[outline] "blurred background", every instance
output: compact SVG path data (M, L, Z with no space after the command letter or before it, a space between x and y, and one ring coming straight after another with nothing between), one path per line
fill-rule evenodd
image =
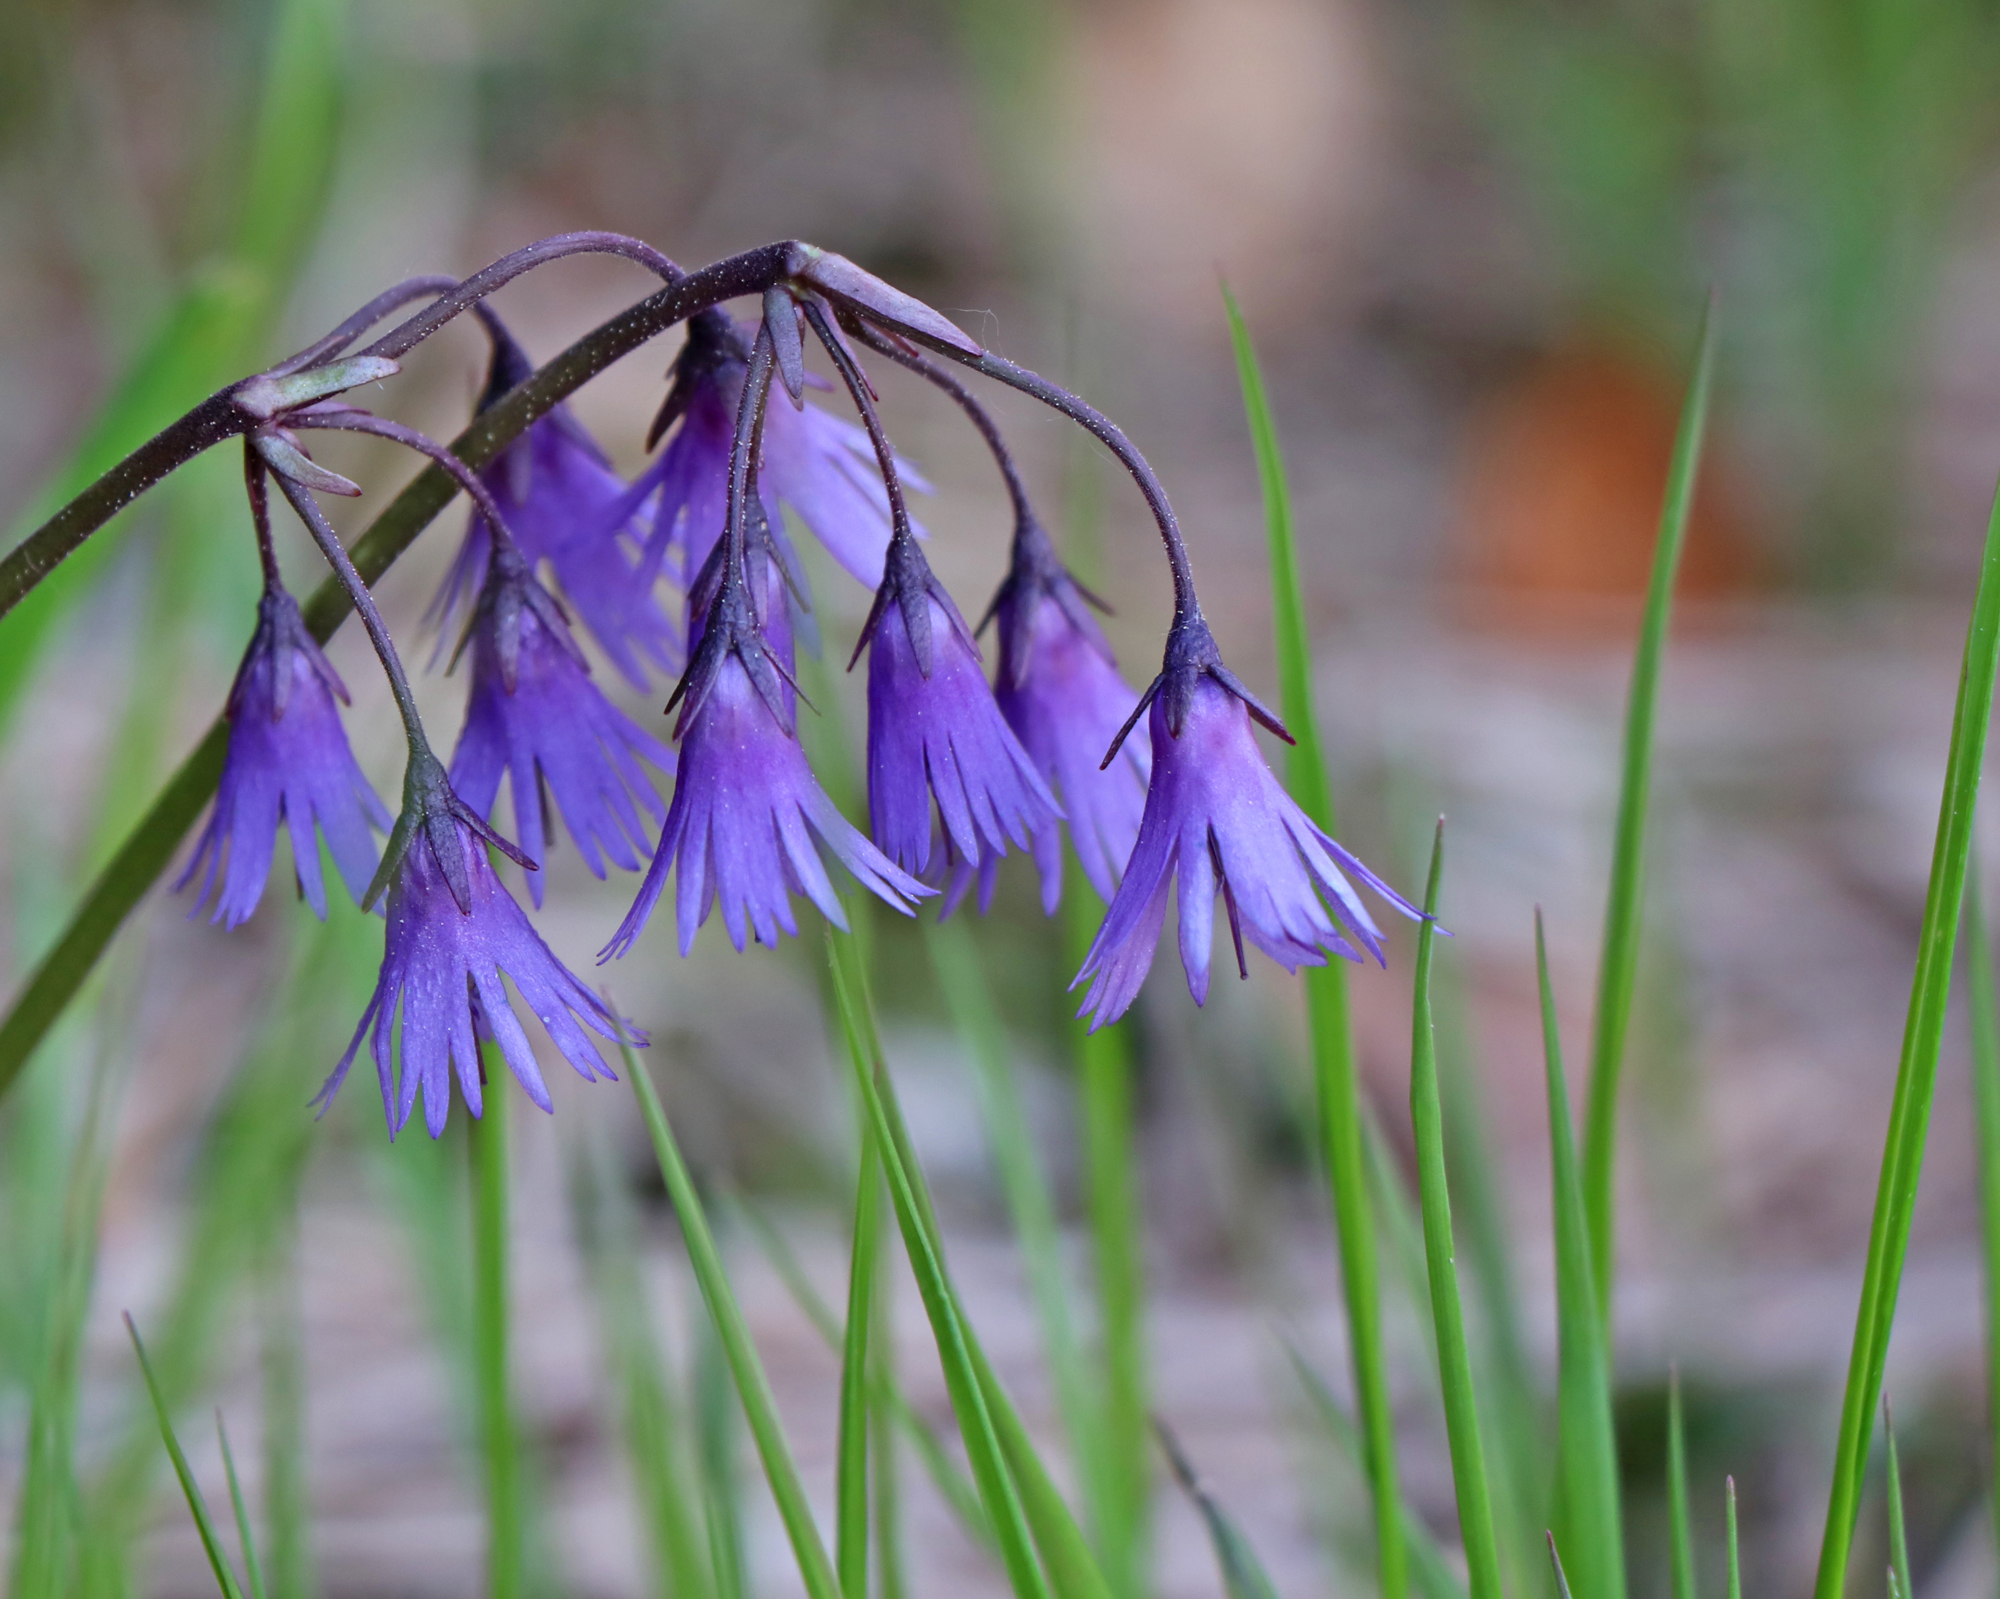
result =
M1439 1003L1495 1156L1479 1219L1513 1242L1532 1360L1552 1363L1545 1114L1532 982L1531 910L1546 911L1564 1022L1581 1061L1608 870L1620 714L1670 443L1706 297L1722 327L1718 401L1665 680L1647 931L1629 1089L1618 1338L1636 1593L1662 1592L1661 1393L1670 1360L1688 1384L1697 1515L1710 1581L1724 1471L1740 1485L1752 1586L1797 1592L1810 1571L1923 891L1964 620L2000 444L2000 17L1975 0L1417 0L12 0L0 9L0 508L10 542L121 447L410 272L465 272L535 236L584 227L638 233L689 266L778 237L810 239L927 299L1000 353L1067 380L1125 425L1176 497L1221 645L1255 687L1272 685L1262 513L1217 284L1235 288L1266 362L1292 486L1345 841L1410 891L1436 814L1452 818ZM387 1144L365 1080L317 1127L303 1109L359 1014L377 936L344 904L323 935L279 896L227 938L156 891L91 994L5 1106L0 1504L20 1496L49 1274L80 1258L88 1304L75 1449L85 1541L144 1593L196 1594L210 1581L138 1404L120 1310L152 1329L180 1400L221 1403L248 1454L273 1380L259 1325L302 1304L311 1548L295 1555L327 1595L472 1592L483 1535L448 1347L463 1304L462 1142ZM1366 1504L1300 1391L1286 1341L1345 1388L1337 1267L1311 1147L1299 993L1266 963L1194 1013L1168 957L1135 1017L1155 1401L1289 1594L1367 1592ZM122 521L0 634L0 972L11 991L221 700L250 625L257 571L232 459L205 460ZM736 957L713 930L684 964L659 925L610 979L641 1024L699 1177L780 1229L828 1296L845 1271L846 1103L816 1001L817 941ZM642 1592L645 1548L617 1441L573 1192L579 1147L642 1174L647 1157L624 1091L560 1082L557 1118L517 1115L517 1361L553 1568L577 1595ZM1953 1030L1889 1382L1902 1426L1918 1584L1941 1599L1991 1592L1974 1168L1963 1038ZM976 1318L1034 1414L1047 1415L1031 1317L980 1123L975 1082L915 940L886 928L882 998L894 1057ZM1157 659L1169 589L1138 497L1050 415L996 396L1043 505L1119 610L1110 630L1135 683ZM1070 1223L1079 1185L1060 949L1013 866L979 939ZM882 381L891 434L931 478L935 565L969 612L1001 576L1009 521L991 466L952 408L894 375ZM727 1243L815 1493L829 1483L837 1367L743 1221ZM631 267L576 260L507 288L495 303L540 358L649 289ZM1407 1150L1408 948L1353 982L1367 1087L1393 1166ZM1413 1304L1387 1263L1410 1492L1448 1531L1450 1482ZM448 437L478 392L484 352L469 325L426 345L381 405ZM576 406L623 470L638 470L671 338L593 382ZM545 934L583 970L635 887L593 882L569 853L553 862ZM916 1592L1003 1592L998 1570L912 1487ZM351 628L331 652L356 693L356 752L387 794L400 759L386 692ZM669 1216L646 1196L647 1287L683 1363L705 1359ZM1218 1591L1198 1522L1161 1485L1155 1582L1162 1596ZM464 516L452 510L383 584L408 654ZM340 525L358 531L413 470L375 445L341 440L323 458L369 487ZM770 1506L750 1493L748 1555L756 1592L795 1583ZM829 662L846 655L868 596L818 573ZM945 1417L913 1292L898 1300L913 1395ZM247 1196L302 1192L295 1258ZM462 689L433 672L420 692L448 740ZM285 527L286 568L314 582L312 552ZM108 1171L99 1212L72 1173Z

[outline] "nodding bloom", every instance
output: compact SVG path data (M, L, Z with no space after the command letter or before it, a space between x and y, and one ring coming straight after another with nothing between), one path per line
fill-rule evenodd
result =
M718 901L730 941L741 952L750 938L775 947L779 934L798 935L790 895L803 892L836 927L848 925L820 855L827 849L870 891L906 915L930 889L899 869L843 817L815 779L794 730L793 690L788 681L789 632L770 639L784 613L783 582L767 546L749 548L736 578L719 570L728 552L722 545L690 595L704 606L691 667L675 697L685 696L675 734L680 743L678 776L669 814L640 894L599 960L625 954L645 925L672 869L676 872L679 949L684 957ZM750 597L757 594L764 610L763 631Z
M322 920L327 912L316 826L352 896L360 900L379 859L373 829L388 830L393 819L353 759L336 702L348 703L348 691L308 631L290 594L273 583L259 602L258 622L227 699L228 747L213 809L190 862L175 886L177 892L200 874L202 879L193 916L213 898L211 921L233 928L250 918L261 897L273 858L275 833L282 823L289 831L298 888Z
M618 672L642 691L650 686L649 671L674 672L682 665L679 632L654 593L657 566L646 566L630 537L626 485L567 406L558 404L480 474L531 568L546 560L562 592ZM494 541L484 515L476 507L462 546L430 611L448 629L454 615L483 592ZM494 351L482 411L531 374L532 363L518 344L494 326Z
M1063 567L1040 524L1026 517L1016 532L1012 567L991 608L999 628L1000 665L993 693L1001 711L1041 775L1063 805L1083 872L1102 899L1110 901L1138 836L1151 764L1150 741L1146 728L1136 728L1107 766L1103 758L1136 706L1139 696L1121 676L1109 645L1086 603L1090 597ZM1032 848L1041 876L1043 909L1052 914L1059 901L1063 876L1062 830L1051 818L1032 827Z
M1197 1005L1207 996L1215 894L1224 900L1241 973L1245 937L1288 970L1324 964L1329 953L1359 961L1363 950L1383 964L1382 936L1344 874L1352 874L1404 915L1420 920L1423 914L1311 821L1280 785L1255 744L1250 718L1283 730L1224 666L1200 617L1175 624L1165 669L1149 690L1153 769L1138 838L1121 883L1075 982L1090 982L1082 1010L1095 1030L1129 1009L1150 967L1163 925L1168 888L1178 872L1179 951Z
M901 536L892 545L886 575L860 643L869 650L868 739L870 826L877 843L901 866L919 874L929 866L933 847L931 803L934 797L955 878L953 901L963 892L967 870L980 872L983 900L990 892L992 869L1011 843L1025 849L1031 832L1054 825L1062 813L1033 762L1003 718L981 669L979 654L965 623L912 540Z
M478 1043L481 1034L494 1039L529 1098L545 1112L554 1107L502 979L504 972L562 1054L585 1080L615 1079L585 1028L607 1040L645 1043L644 1036L616 1018L552 953L487 862L486 843L520 860L520 854L452 794L443 767L426 751L412 753L404 809L369 901L387 884L385 955L378 982L348 1049L313 1102L323 1113L336 1094L365 1037L370 1041L391 1138L403 1129L421 1095L427 1131L437 1138L447 1122L454 1072L468 1111L477 1118L484 1109ZM400 1010L400 1049L394 1047Z
M468 636L473 663L466 717L449 770L454 790L473 810L490 819L503 772L509 777L516 830L522 852L538 869L546 862L549 801L559 811L587 867L602 880L606 857L624 870L637 871L651 838L641 808L658 824L667 810L640 762L670 773L675 762L671 751L643 731L598 690L554 600L532 575L518 551L504 545L490 562L486 585ZM527 879L537 908L543 901L542 872L536 869Z
M655 492L659 495L646 556L656 569L673 550L684 573L699 573L723 531L733 428L751 351L750 340L725 312L712 309L690 319L686 343L675 361L669 393L648 443L679 424L655 463L635 481L622 506L628 516ZM865 431L816 407L773 403L767 408L758 474L764 510L774 528L782 526L781 506L788 504L840 564L871 589L880 583L890 528L888 502ZM928 492L928 485L905 463L898 462L903 485Z

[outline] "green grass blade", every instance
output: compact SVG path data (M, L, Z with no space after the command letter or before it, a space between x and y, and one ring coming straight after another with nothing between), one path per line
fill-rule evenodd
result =
M870 1373L871 1397L913 1444L939 1492L955 1512L963 1529L976 1541L994 1549L993 1537L975 1487L954 1463L935 1432L909 1402L889 1373L878 1364ZM739 1198L735 1205L798 1306L835 1354L845 1346L842 1325L807 1276L795 1253L761 1210ZM888 1278L878 1281L878 1299L887 1291ZM870 1340L878 1352L887 1349L879 1337Z
M1906 1599L1913 1595L1899 1458L1890 1408L1885 1398L1883 1414L1887 1461L1887 1494L1891 1557L1891 1578Z
M1070 1015L1065 1023L1077 1072L1085 1160L1086 1206L1091 1234L1098 1320L1095 1373L1103 1398L1095 1448L1079 1457L1081 1467L1096 1461L1096 1490L1087 1497L1105 1576L1121 1599L1135 1599L1147 1590L1153 1459L1148 1434L1150 1367L1145 1331L1144 1229L1138 1177L1130 1024L1122 1021L1094 1031L1081 1019ZM1069 969L1079 968L1106 907L1078 872L1073 874L1061 910Z
M508 1170L509 1070L496 1044L482 1045L487 1084L482 1117L472 1120L469 1132L473 1194L473 1354L479 1442L487 1509L487 1591L492 1599L518 1599L525 1589L527 1564L525 1503L519 1426L513 1409L509 1367Z
M1615 1255L1615 1168L1618 1094L1637 971L1643 911L1646 827L1650 800L1654 726L1674 589L1696 493L1715 359L1714 305L1712 298L1703 315L1694 370L1683 406L1670 464L1626 709L1620 793L1596 997L1582 1170L1594 1279L1608 1336Z
M1965 889L1974 814L2000 656L2000 502L1998 495L1989 524L1966 642L1926 901L1850 1359L1834 1473L1815 1588L1815 1599L1841 1599L1870 1446L1874 1409L1881 1387L1925 1146L1948 1003L1956 940Z
M1726 1533L1728 1576L1727 1599L1743 1599L1741 1577L1736 1487L1732 1475L1725 1480L1726 1506Z
M1358 1471L1363 1465L1362 1446L1358 1427L1322 1374L1289 1342L1285 1349L1316 1420L1347 1462ZM1426 1522L1404 1505L1403 1537L1408 1550L1412 1583L1423 1599L1467 1599L1467 1591Z
M874 1306L876 1326L872 1339L871 1373L873 1498L877 1599L905 1599L906 1589L901 1501L901 1471L896 1432L891 1424L898 1416L888 1396L898 1398L891 1295L894 1280L885 1276L878 1286ZM991 1536L969 1484L965 1496L975 1520L975 1538L991 1547ZM939 1463L949 1466L938 1450Z
M727 1351L713 1319L704 1308L695 1318L693 1331L694 1357L691 1375L703 1509L710 1561L718 1599L746 1599L747 1588L743 1498L738 1467L739 1444L738 1427L742 1415Z
M641 1516L648 1530L654 1592L661 1599L708 1599L714 1589L695 1512L701 1496L690 1478L682 1442L683 1428L658 1330L646 1300L631 1197L607 1138L588 1132L572 1146L575 1157L578 1231L598 1311L605 1363L618 1395L620 1428Z
M932 1330L951 1401L972 1470L1011 1587L1021 1599L1048 1599L1050 1589L1036 1557L1025 1514L967 1347L967 1329L954 1302L936 1244L938 1231L928 1196L907 1165L880 1084L886 1079L856 948L848 936L829 931L829 955L835 1001L856 1083L875 1135L899 1226Z
M1966 916L1973 1047L1972 1055L1985 1294L1985 1347L1987 1368L1989 1437L2000 1438L2000 1002L1989 929L1983 911L1982 879L1976 851L1968 874ZM1996 1536L2000 1536L2000 1473L1993 1480L1992 1522Z
M1035 1309L1058 1408L1088 1502L1095 1507L1103 1496L1097 1443L1105 1421L1092 1394L1069 1311L1071 1291L1065 1279L1055 1203L1046 1174L1037 1155L1004 1026L983 973L974 937L963 919L924 925L924 941L946 1002L974 1064L990 1142Z
M1338 961L1303 971L1317 1096L1340 1253L1350 1347L1378 1544L1378 1599L1405 1599L1407 1580L1394 1431L1381 1328L1380 1289L1362 1143L1360 1105L1344 971ZM1332 797L1319 744L1313 701L1311 657L1292 529L1289 492L1274 423L1249 330L1226 284L1222 289L1265 504L1281 714L1296 742L1286 753L1286 778L1292 795L1311 818L1330 833L1335 829Z
M1556 1587L1558 1599L1572 1599L1571 1589L1558 1551L1556 1537L1553 1530L1545 1534Z
M257 1554L255 1539L222 1415L219 1408L216 1415L218 1439L223 1459L234 1519L251 1599L265 1599L266 1592L261 1564Z
M309 1599L313 1591L311 1513L306 1476L306 1379L297 1262L298 1240L297 1196L294 1191L290 1205L282 1212L260 1263L257 1289L261 1378L260 1431L264 1469L263 1492L270 1588L276 1599Z
M1590 1599L1623 1599L1625 1584L1618 1471L1607 1344L1601 1326L1587 1223L1571 1124L1568 1093L1540 913L1536 916L1536 953L1545 1051L1551 1146L1559 1346L1557 1519L1581 1588Z
M671 1203L679 1217L690 1262L727 1361L754 1441L810 1599L842 1599L838 1577L817 1528L778 1417L769 1382L726 1273L697 1192L648 1073L629 1046L621 1046L625 1065L637 1093Z
M842 1349L836 1491L836 1566L845 1599L867 1599L869 1563L869 1427L871 1410L868 1379L879 1244L881 1176L872 1132L864 1127L861 1136L845 1330Z
M1200 1481L1171 1431L1161 1422L1156 1431L1178 1482L1203 1519L1229 1599L1278 1599L1277 1592L1254 1549L1234 1521Z
M1683 1406L1678 1370L1672 1369L1669 1384L1668 1479L1670 1546L1670 1590L1672 1599L1697 1599L1687 1473Z
M244 1599L202 1494L174 1431L166 1402L156 1381L143 1343L128 1313L124 1318L153 1407L160 1433L183 1491L216 1580L225 1599Z
M1499 1556L1457 1270L1429 985L1435 942L1436 922L1428 919L1420 926L1415 971L1411 1084L1412 1121L1418 1168L1423 1238L1453 1476L1472 1599L1503 1599ZM1435 917L1443 857L1443 821L1438 822L1423 903L1427 918Z

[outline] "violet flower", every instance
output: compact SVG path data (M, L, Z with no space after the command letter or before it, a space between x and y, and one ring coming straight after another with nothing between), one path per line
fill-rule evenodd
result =
M1138 695L1121 676L1108 643L1086 604L1090 597L1062 565L1040 524L1025 515L1016 531L1012 566L991 608L999 626L1000 664L993 695L1035 767L1063 804L1081 867L1101 898L1110 901L1138 836L1151 764L1150 739L1145 729L1135 729L1108 766L1102 758L1138 702ZM1051 819L1032 828L1032 850L1041 874L1043 911L1053 913L1060 899L1063 870L1062 831Z
M1033 830L1053 826L1062 813L1032 760L1003 718L981 669L979 652L963 620L912 539L900 536L891 544L887 573L857 649L869 649L868 754L871 832L884 851L902 867L921 874L932 856L931 801L934 797L953 863L987 875L1010 843L1024 849Z
M689 319L687 340L675 362L669 394L652 431L652 440L676 428L656 462L636 480L619 508L628 515L658 493L646 560L674 576L668 555L676 552L680 572L699 572L723 531L734 425L750 354L750 342L725 311L712 310ZM774 528L782 527L781 507L788 504L841 565L871 589L880 583L890 527L888 503L866 432L816 407L779 403L767 410L758 473L764 510ZM928 485L905 463L898 463L904 484L928 492Z
M585 1080L616 1079L584 1028L607 1040L645 1043L644 1036L616 1018L551 952L488 863L484 844L492 844L519 860L518 852L452 794L443 768L427 750L411 756L404 809L369 901L387 884L385 957L375 990L345 1054L312 1103L323 1113L338 1091L365 1037L375 1061L391 1138L404 1128L421 1094L426 1128L435 1139L446 1126L454 1074L470 1114L482 1115L483 1103L478 1041L482 1030L495 1041L529 1098L545 1112L554 1108L545 1083L501 978L505 973L563 1055Z
M609 701L592 680L559 608L511 546L502 546L495 556L468 636L473 662L467 713L449 771L454 790L476 813L491 818L503 771L508 777L521 852L538 868L527 878L535 905L542 905L548 801L559 811L587 867L602 880L606 857L624 870L637 871L651 838L641 808L658 824L667 811L640 761L671 773L674 755Z
M1245 937L1288 970L1325 963L1328 953L1359 961L1363 951L1385 965L1381 934L1343 873L1352 874L1404 915L1421 920L1423 914L1317 826L1285 792L1258 750L1251 729L1251 715L1277 729L1276 720L1228 673L1199 613L1175 626L1165 669L1141 703L1150 705L1152 773L1138 839L1121 883L1075 982L1091 982L1079 1014L1089 1014L1093 1030L1119 1017L1133 1002L1152 962L1163 924L1168 887L1178 873L1179 942L1183 966L1196 1004L1206 1001L1214 905L1218 888L1225 903L1241 972Z
M790 894L803 892L836 927L848 926L820 854L827 849L870 891L906 915L931 889L899 869L843 817L814 777L794 730L794 691L788 680L789 632L784 623L783 578L767 547L748 550L736 578L721 570L727 545L719 546L690 597L704 605L690 669L675 697L684 700L675 733L680 743L678 776L669 814L640 894L599 960L624 955L641 932L674 869L679 949L684 957L718 901L732 945L741 952L750 937L774 947L780 934L798 935ZM761 626L750 593L757 593L764 614Z
M350 892L359 901L376 867L378 852L372 829L388 830L393 819L353 759L336 703L348 703L348 691L304 625L297 604L284 588L271 583L259 603L258 622L226 702L228 747L213 809L188 866L174 886L177 892L202 874L194 916L215 896L211 921L233 929L249 918L259 903L272 862L275 834L281 823L289 830L298 889L323 920L327 911L316 826Z
M618 672L641 691L650 687L649 671L674 672L681 667L680 633L654 594L657 566L648 567L630 540L626 485L567 406L558 404L480 474L530 567L547 562L562 592ZM430 611L443 628L484 590L493 537L485 516L475 509L462 546ZM486 409L532 373L532 363L518 344L497 328L489 328L494 341L493 359L480 410Z

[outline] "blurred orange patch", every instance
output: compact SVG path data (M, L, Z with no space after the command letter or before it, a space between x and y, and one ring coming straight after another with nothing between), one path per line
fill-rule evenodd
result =
M1474 624L1508 630L1628 628L1649 574L1682 396L1677 381L1631 351L1604 340L1581 337L1540 360L1490 402L1471 429L1452 565ZM1729 492L1727 452L1717 438L1714 407L1677 591L1685 600L1717 600L1745 594L1757 587L1759 573L1744 517Z

